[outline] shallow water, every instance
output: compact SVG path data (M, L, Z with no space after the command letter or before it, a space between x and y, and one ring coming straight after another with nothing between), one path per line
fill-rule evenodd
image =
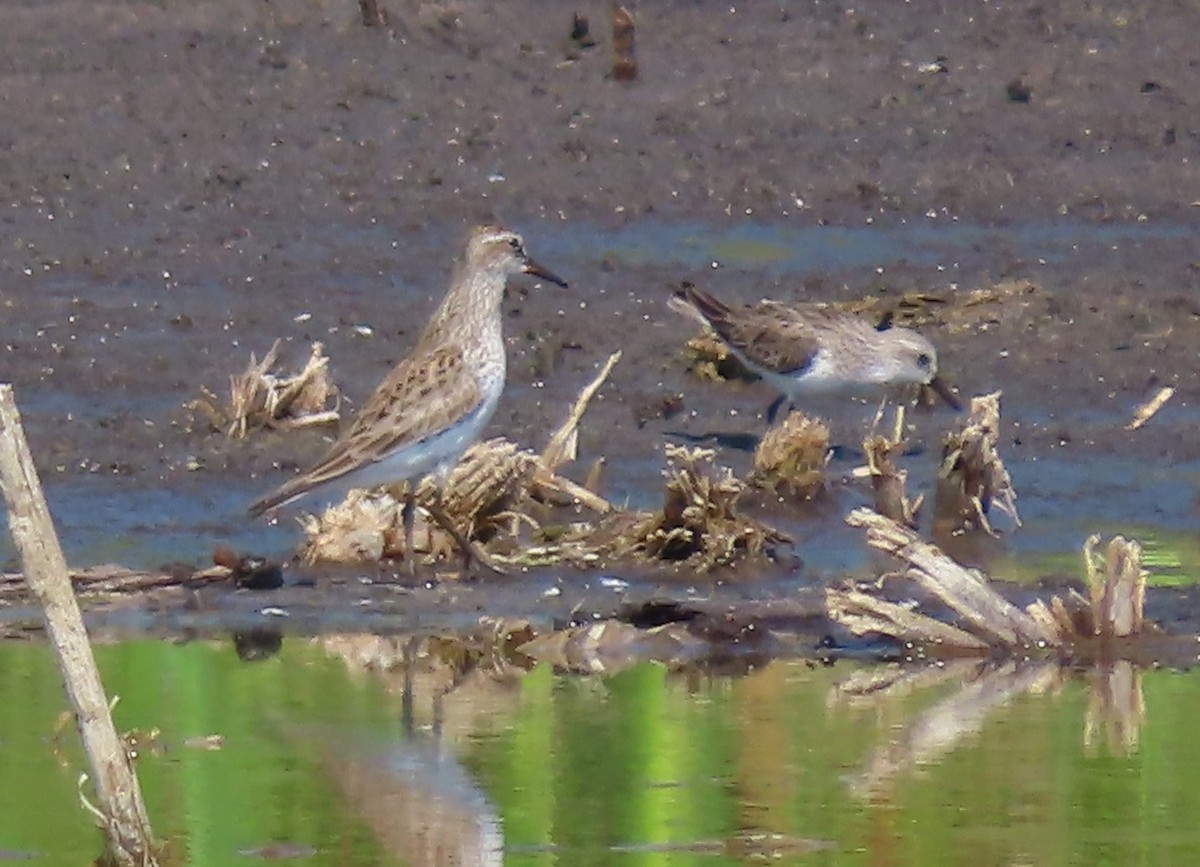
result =
M121 728L141 730L139 771L154 825L181 864L216 865L288 858L285 863L356 865L736 864L766 860L788 864L1183 864L1200 854L1194 779L1200 768L1200 745L1185 733L1200 695L1200 672L1114 670L1073 677L1055 668L984 670L973 664L911 671L906 682L897 668L781 661L739 677L679 671L645 663L613 675L582 678L539 669L467 672L450 690L434 668L389 656L386 675L359 669L377 645L371 637L333 636L320 640L286 637L277 655L253 662L240 661L230 640L169 644L145 641L99 647L99 658ZM75 780L82 763L72 730L52 731L63 702L47 648L39 642L0 644L0 745L6 785L0 788L0 852L45 864L83 863L95 854L96 837L77 801ZM222 738L215 749L194 740L212 735Z
M1008 255L1050 263L1104 251L1117 252L1125 245L1158 242L1191 245L1196 231L1189 226L1168 224L1084 223L1069 220L990 226L934 217L904 221L898 226L816 226L798 220L795 224L755 222L752 217L723 226L694 222L641 220L620 228L608 229L577 223L548 226L538 237L539 248L547 249L546 257L591 261L607 259L624 267L675 265L691 269L720 267L761 268L776 276L804 273L839 272L865 267L884 267L897 264L945 266L989 260Z

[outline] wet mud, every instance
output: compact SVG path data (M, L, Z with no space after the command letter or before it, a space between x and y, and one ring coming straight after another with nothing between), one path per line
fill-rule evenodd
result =
M214 544L284 559L300 540L290 515L274 525L247 520L245 505L324 451L328 431L268 433L231 443L183 407L206 387L216 392L277 338L297 368L315 339L324 343L349 415L408 347L442 292L468 225L498 218L522 230L531 253L571 281L569 291L514 279L505 305L510 385L489 431L539 449L580 387L615 348L626 354L583 421L580 476L602 454L607 498L649 508L661 500L662 440L678 435L725 444L762 436L772 392L759 382L701 383L687 374L681 351L692 330L665 307L672 289L685 279L734 302L766 297L836 301L924 292L949 296L1019 278L1036 287L965 324L920 327L938 345L945 374L965 395L1004 390L1001 451L1011 470L1026 527L962 546L967 560L989 564L1041 558L1035 576L1069 577L1056 563L1093 531L1189 535L1197 522L1200 259L1195 165L1200 101L1189 4L983 6L921 2L857 8L836 4L635 4L639 80L613 81L605 3L550 8L533 1L388 4L391 28L363 28L354 2L86 3L46 0L8 9L0 39L0 228L1 379L11 381L72 563L205 563ZM870 497L849 459L832 463L828 493L802 506L761 496L753 508L795 537L795 558L701 581L677 570L628 577L645 589L730 586L744 598L785 596L871 562L841 517ZM495 608L532 610L549 582L593 585L600 575L539 575L520 586L475 585L456 617ZM911 417L910 490L931 490L941 436L956 420L944 407ZM821 399L806 408L829 419L835 443L858 446L873 405ZM1136 406L1165 384L1178 391L1143 429L1124 430ZM573 11L589 16L598 44L583 49L569 39ZM363 612L342 584L322 580L329 602L348 616ZM750 453L722 447L721 459L744 473Z

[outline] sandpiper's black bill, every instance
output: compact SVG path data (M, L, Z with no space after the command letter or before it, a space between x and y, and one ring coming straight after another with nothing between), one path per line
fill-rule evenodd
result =
M928 385L948 406L957 411L962 410L962 404L958 397L940 376L935 376L929 381Z
M525 273L538 277L564 288L569 288L566 281L532 259L526 261L523 269Z

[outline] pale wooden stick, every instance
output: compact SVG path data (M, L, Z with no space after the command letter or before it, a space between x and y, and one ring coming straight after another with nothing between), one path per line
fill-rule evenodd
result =
M847 516L846 523L853 527L866 529L868 545L897 557L907 564L906 574L960 616L973 632L990 644L1012 648L1027 645L1057 645L1061 639L1044 622L1015 607L993 590L977 571L964 568L935 546L922 540L910 529L869 509L857 508Z
M10 532L20 555L26 579L44 610L48 635L59 666L89 762L104 817L104 828L111 856L121 865L157 865L156 847L138 783L114 724L71 582L69 573L28 447L10 384L0 384L0 483L8 510Z

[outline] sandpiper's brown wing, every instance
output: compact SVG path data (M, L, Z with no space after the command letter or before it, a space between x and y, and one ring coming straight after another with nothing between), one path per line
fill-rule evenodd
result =
M349 430L340 437L317 464L250 507L254 515L289 501L404 447L437 434L480 406L483 396L478 381L457 345L442 345L424 353L418 352L402 360L364 404Z
M748 361L764 369L781 374L800 372L811 364L821 345L809 319L827 315L819 308L805 311L804 315L785 305L773 302L732 307L687 284L677 296L691 306L722 340L738 351Z

